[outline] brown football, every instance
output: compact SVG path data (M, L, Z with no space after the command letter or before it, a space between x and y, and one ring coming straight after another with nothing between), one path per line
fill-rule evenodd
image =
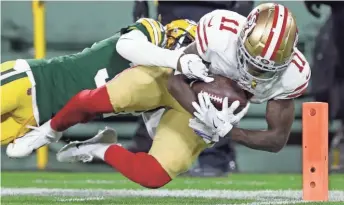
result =
M240 111L246 106L248 101L252 96L253 95L240 88L238 84L234 81L228 78L218 75L214 75L214 81L209 83L207 83L199 81L193 83L191 87L192 89L195 93L205 92L209 94L212 102L217 109L221 110L222 108L222 104L224 97L228 97L228 105L230 106L232 102L236 101L237 99L240 103L239 107L236 111L236 113Z

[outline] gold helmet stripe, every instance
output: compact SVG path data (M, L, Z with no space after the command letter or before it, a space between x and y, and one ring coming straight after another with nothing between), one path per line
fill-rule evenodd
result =
M287 23L288 11L285 7L279 4L275 4L273 21L271 29L268 38L267 42L262 52L262 56L266 59L272 59L272 58L274 54L278 50L280 45L278 45L279 38L282 38L284 34L286 23ZM282 33L282 31L283 26L284 27L284 31Z

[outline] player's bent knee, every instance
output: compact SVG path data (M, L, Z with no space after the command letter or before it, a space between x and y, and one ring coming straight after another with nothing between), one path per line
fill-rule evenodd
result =
M154 156L157 160L159 163L168 174L171 178L174 178L180 174L184 173L185 172L191 167L192 163L191 157L185 156L185 158L181 157L177 157L175 158L172 156L166 156L154 155L154 153L151 155Z

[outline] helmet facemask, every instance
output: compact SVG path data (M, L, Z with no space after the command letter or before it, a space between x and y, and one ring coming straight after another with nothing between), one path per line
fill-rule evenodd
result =
M165 26L167 40L165 48L168 49L173 50L185 47L194 41L195 39L197 24L194 22L190 20L184 19L181 19L173 21Z
M264 82L271 81L278 77L287 67L289 63L290 62L286 62L285 64L278 66L274 66L274 62L264 59L260 56L252 57L247 51L241 39L242 38L238 38L240 39L238 43L237 54L238 68L240 73L245 75L248 78L257 82Z
M171 50L175 50L180 48L185 47L191 43L195 40L193 36L188 33L190 32L188 32L183 29L179 28L180 30L184 30L185 31L184 34L181 35L176 37L172 35L168 35L167 33L167 41L166 48L170 49Z

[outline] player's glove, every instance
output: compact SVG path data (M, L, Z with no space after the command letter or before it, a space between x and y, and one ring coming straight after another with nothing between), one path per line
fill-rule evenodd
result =
M198 136L202 137L202 138L207 144L211 144L211 145L219 141L219 135L210 127L209 127L202 122L197 118L193 118L189 120L189 125L194 131Z
M208 94L203 92L198 94L198 98L199 104L196 102L191 103L195 109L194 116L196 117L207 126L209 127L221 137L224 137L232 128L238 124L241 119L247 112L249 107L249 103L247 103L246 107L241 111L237 114L234 114L235 110L239 107L240 103L239 101L235 101L228 107L228 99L229 98L225 97L222 104L222 110L220 111L216 109L212 103Z
M180 69L184 75L185 75L190 79L197 79L201 80L205 82L211 82L215 79L213 78L208 76L208 73L209 71L205 64L203 63L201 58L197 55L193 54L185 54L180 57L179 60Z

